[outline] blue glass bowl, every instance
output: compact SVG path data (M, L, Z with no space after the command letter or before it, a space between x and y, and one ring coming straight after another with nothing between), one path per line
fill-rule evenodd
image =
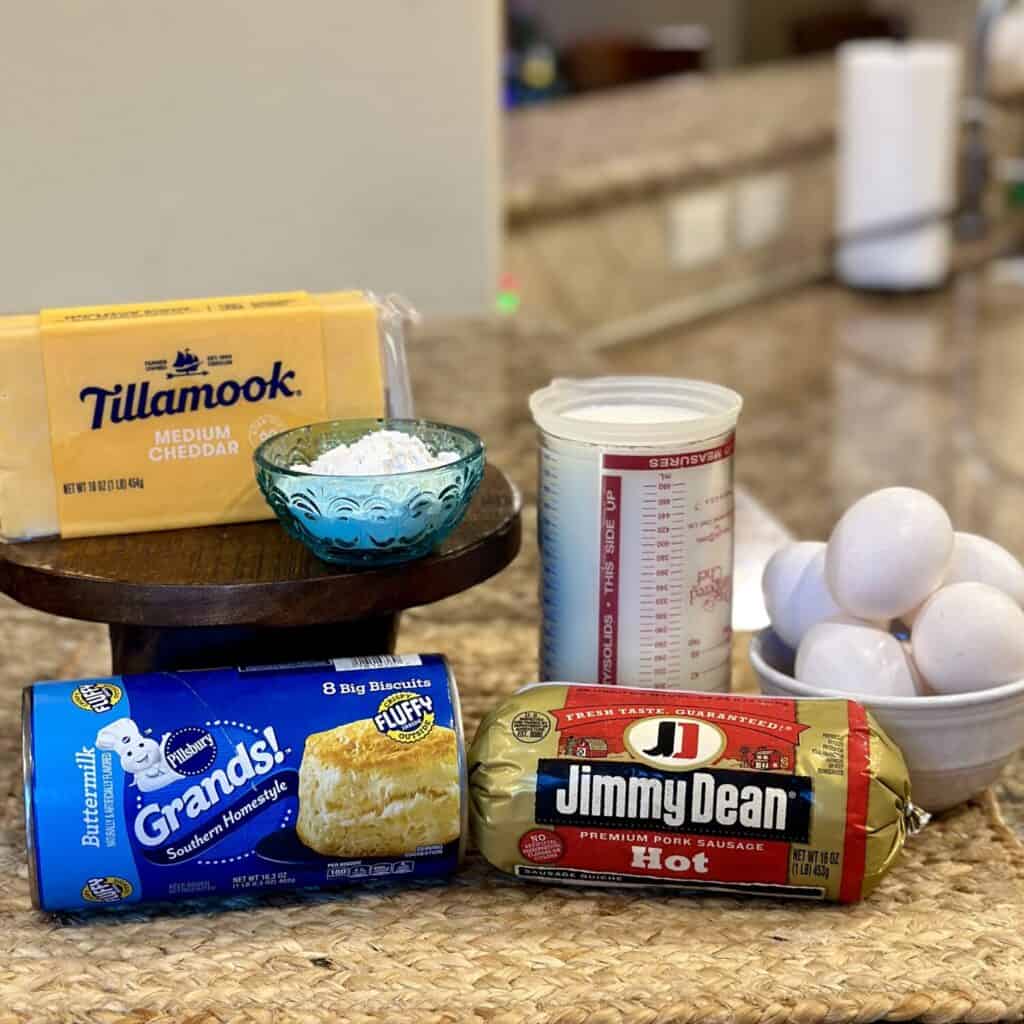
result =
M479 436L457 427L420 420L386 419L351 419L325 422L297 428L273 436L261 444L254 453L257 483L286 531L326 563L360 567L401 563L425 556L459 525L484 474L485 448ZM322 453L342 443L350 444L370 432L385 429L418 436L432 453L455 451L461 458L446 465L419 471L372 476L340 476L306 473L290 468L297 464L309 465Z

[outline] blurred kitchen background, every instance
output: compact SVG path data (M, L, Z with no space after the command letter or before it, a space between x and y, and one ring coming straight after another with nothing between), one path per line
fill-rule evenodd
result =
M0 162L0 222L12 259L0 281L0 309L296 287L325 289L348 284L404 293L425 313L514 312L568 327L588 345L611 345L823 278L831 272L838 230L836 153L841 109L836 50L849 39L945 40L961 48L957 93L971 91L977 5L969 0L446 0L429 4L392 0L362 6L307 0L288 13L272 0L182 0L171 8L106 0L42 0L9 10L0 42L0 124L9 158ZM985 106L984 146L971 177L984 183L985 235L1001 230L1023 201L1024 113L1012 103ZM1009 14L995 33L1002 77L1024 76L1022 13ZM967 187L960 101L948 142L952 207ZM884 226L952 212L910 197L880 216ZM894 150L889 173L909 174ZM892 145L880 125L878 150Z
M956 44L962 65L948 73L959 95L974 89L976 4L967 0L707 0L639 0L635 3L509 0L505 84L505 303L533 313L552 317L599 346L633 338L829 275L838 228L837 142L842 127L837 48L853 39L940 40ZM986 37L999 56L992 79L1009 95L1010 103L986 104L980 136L985 151L969 161L962 115L971 108L966 97L938 114L951 122L933 154L904 152L882 122L872 140L881 173L909 179L904 199L880 199L879 221L898 228L907 217L944 212L915 194L908 160L948 166L944 211L950 215L983 160L984 207L995 233L1016 213L1024 197L1019 181L1024 153L1024 112L1013 107L1014 78L1024 75L1023 13L1010 11ZM1013 5L983 4L988 12ZM897 85L891 103L901 102Z
M0 39L0 310L277 290L357 287L404 294L425 316L409 347L417 413L473 428L524 494L525 545L515 568L467 598L406 615L406 643L447 650L462 626L476 661L465 677L492 680L503 657L531 679L536 637L536 436L526 398L556 376L626 373L695 377L731 386L745 396L738 437L734 625L744 631L765 624L759 579L767 556L789 535L822 540L853 499L894 483L924 488L945 504L957 526L1024 553L1024 262L1024 3L963 0L303 0L177 0L172 6L117 0L37 0L5 9ZM1003 786L1004 809L1024 832L1024 760ZM90 632L91 653L75 669L105 660L105 640Z

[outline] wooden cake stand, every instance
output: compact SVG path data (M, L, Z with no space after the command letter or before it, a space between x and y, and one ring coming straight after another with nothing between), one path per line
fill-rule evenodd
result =
M21 603L62 617L109 623L114 674L245 664L263 664L393 652L400 611L459 593L499 572L515 558L521 544L521 496L500 470L490 465L461 525L432 556L403 565L353 570L321 562L273 521L228 526L80 539L0 544L0 589Z

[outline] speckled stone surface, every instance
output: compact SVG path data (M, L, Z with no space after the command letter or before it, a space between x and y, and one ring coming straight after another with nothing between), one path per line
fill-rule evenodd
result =
M537 677L536 447L526 399L556 376L614 373L666 374L710 379L737 389L746 399L737 440L737 481L800 538L824 538L843 509L860 495L881 485L904 484L925 488L946 504L959 528L987 535L1024 556L1024 405L1017 394L1024 385L1024 288L993 284L989 270L963 274L944 292L906 297L856 295L832 286L815 287L677 332L599 353L582 352L569 336L521 319L431 322L410 342L410 354L419 414L466 425L484 436L490 456L524 493L524 542L518 561L497 577L468 593L403 615L401 649L451 651L459 677L473 678L466 710L471 727L494 696ZM110 671L105 627L50 618L0 598L2 714L6 756L14 755L16 689L38 678L66 678ZM1004 788L1007 816L1024 832L1024 759Z
M724 73L680 76L589 94L513 111L504 120L505 215L511 225L639 198L650 194L720 182L724 177L765 166L831 154L836 134L838 79L834 58L806 58L732 70ZM1018 156L1024 129L1017 105L991 109L987 140L998 156Z
M456 418L484 434L492 455L524 490L527 511L523 551L514 567L470 594L406 614L401 642L423 650L426 636L440 643L449 622L487 622L472 639L474 670L502 678L497 659L508 665L503 688L532 679L536 670L535 443L526 403L529 392L558 374L586 375L599 372L676 375L709 379L737 389L745 398L737 444L737 481L799 538L825 539L838 516L854 499L877 487L901 484L925 488L947 506L958 528L987 535L1024 558L1024 402L1024 288L997 283L990 267L964 272L943 291L907 296L866 295L823 284L678 331L597 354L575 352L569 337L513 321L434 327L412 347L420 409L426 415ZM1024 835L1024 755L1007 772L999 793L1007 819Z
M469 593L405 613L399 643L403 650L440 650L451 653L459 677L469 679L466 714L470 729L495 696L537 677L536 447L526 398L556 376L616 373L666 374L710 379L739 390L746 400L738 434L737 481L799 538L824 538L845 506L869 489L903 483L929 490L947 506L959 528L985 534L1024 556L1024 417L1024 288L995 285L986 270L963 274L945 292L907 297L863 296L829 286L809 288L690 328L598 354L580 351L569 336L520 319L429 323L411 342L410 354L419 414L466 425L486 438L489 455L525 494L523 551L511 568ZM0 598L0 676L5 756L16 756L16 690L38 678L66 678L110 671L105 630L99 625L52 619ZM1007 816L1024 833L1024 758L1002 788Z
M590 95L515 112L505 120L506 213L513 224L524 218L553 214L592 203L634 197L655 188L674 187L719 175L724 167L755 166L764 159L830 148L834 131L836 80L831 59L770 65L711 76L684 76Z

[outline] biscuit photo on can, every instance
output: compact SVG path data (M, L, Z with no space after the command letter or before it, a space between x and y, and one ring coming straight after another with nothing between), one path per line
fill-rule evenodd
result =
M299 772L299 808L296 831L303 844L321 855L340 857L376 857L411 853L423 847L440 846L460 836L460 785L456 736L453 730L436 724L417 742L400 742L379 731L372 719L365 719L308 736Z

